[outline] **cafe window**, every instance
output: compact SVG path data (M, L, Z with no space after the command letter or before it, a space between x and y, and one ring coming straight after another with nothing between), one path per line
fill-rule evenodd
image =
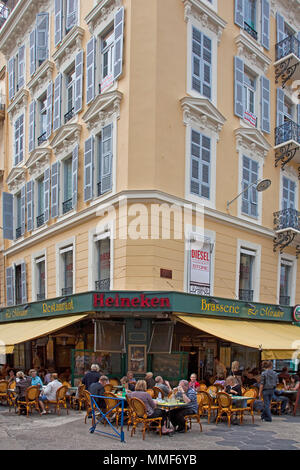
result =
M121 353L125 352L125 326L123 322L119 322L103 321L95 321L95 329L94 334L95 340L95 344L94 348L95 352L100 352Z
M172 343L174 328L174 322L154 322L152 328L152 333L148 350L148 353L166 353L170 354L172 349Z
M62 280L61 278L62 284L61 295L69 295L73 294L73 246L69 246L60 250L60 254L62 266Z
M244 249L241 249L240 256L239 284L239 300L250 302L253 301L254 295L254 272L255 258L256 252Z

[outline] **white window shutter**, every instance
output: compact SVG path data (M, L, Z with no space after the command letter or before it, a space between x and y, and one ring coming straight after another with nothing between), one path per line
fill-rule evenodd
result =
M48 48L49 36L49 13L45 12L41 13L38 13L36 19L36 59L38 66L42 64L49 56Z
M235 0L235 23L242 28L244 28L244 14L245 16L244 9L244 0Z
M101 144L101 194L104 194L112 189L112 162L113 154L112 150L113 142L112 134L113 128L112 123L102 129Z
M124 29L124 7L121 7L115 15L114 22L114 63L113 72L114 80L116 80L120 77L122 73L123 61L123 51Z
M284 92L281 88L277 88L277 127L282 126L280 125L284 124L284 99L285 97Z
M25 233L25 221L26 203L26 185L24 185L21 189L21 235L23 236Z
M51 217L54 218L58 217L59 213L59 189L60 167L60 162L56 162L52 165L51 172Z
M51 185L50 176L50 167L51 166L47 167L44 173L44 221L46 224L49 220L50 216L50 183Z
M31 232L34 228L34 184L33 180L30 180L27 184L27 212L27 230Z
M25 74L26 70L25 63L25 45L23 45L19 48L18 55L18 88L19 90L24 87L25 83Z
M245 104L244 103L244 62L239 57L235 56L235 97L234 110L236 115L243 119L244 117Z
M51 135L52 131L52 116L53 96L53 84L54 83L50 82L47 87L47 101L46 116L47 120L46 137L48 140Z
M27 302L27 290L26 271L26 265L25 263L21 263L21 298L22 304L28 303Z
M270 80L263 76L261 78L261 105L262 109L261 116L261 128L263 132L270 133Z
M78 0L67 0L66 11L67 9L66 16L66 30L68 31L72 29L72 27L76 25L78 21Z
M8 69L9 87L9 100L12 100L14 96L15 92L15 57L13 57L9 59L8 64Z
M6 300L7 306L13 306L15 303L15 296L14 291L15 293L14 278L14 265L10 267L6 268Z
M77 205L78 191L78 155L79 149L78 144L74 149L72 153L72 205L73 209L76 209Z
M262 0L261 9L261 13L262 35L261 42L262 40L262 44L268 51L270 47L270 2L267 0Z
M55 0L55 30L54 34L55 44L55 48L62 40L62 32L63 20L62 22L63 16L63 0Z
M74 110L75 114L76 114L81 111L82 107L83 95L83 50L82 50L76 55L75 62L75 101Z
M92 136L85 141L84 156L84 202L90 201L93 197L93 179L94 157L94 137Z
M86 65L86 100L88 105L94 99L95 95L95 66L96 60L95 62L96 52L96 40L93 36L87 44Z
M37 102L33 101L30 103L29 110L29 152L32 152L35 148L35 127L36 103Z
M30 74L31 76L35 73L36 69L36 30L34 29L30 34Z
M62 74L60 74L56 77L54 85L54 103L53 130L55 131L61 127L61 106L62 86Z

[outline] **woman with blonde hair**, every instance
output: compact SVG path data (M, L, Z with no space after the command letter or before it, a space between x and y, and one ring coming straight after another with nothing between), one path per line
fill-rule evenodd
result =
M128 396L131 398L137 398L141 400L145 404L147 415L147 417L152 419L155 418L162 417L162 435L168 434L174 430L166 428L166 422L167 416L165 411L157 408L157 402L151 398L150 394L146 392L147 388L146 380L139 380L136 384L134 392L128 392Z

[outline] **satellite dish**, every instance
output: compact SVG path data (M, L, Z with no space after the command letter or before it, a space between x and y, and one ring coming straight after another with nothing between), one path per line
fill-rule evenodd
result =
M258 192L262 192L268 189L271 185L271 181L270 179L266 179L264 180L263 180L259 183L258 184L256 188Z

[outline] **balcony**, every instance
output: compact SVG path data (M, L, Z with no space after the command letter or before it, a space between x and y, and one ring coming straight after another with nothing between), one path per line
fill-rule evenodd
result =
M246 22L244 22L244 29L253 39L257 40L258 38L258 34L255 29L251 28L253 27L251 26Z
M41 301L45 300L45 293L38 293L37 296L37 301Z
M65 287L67 288L62 288L62 296L66 296L74 294L73 293L73 288L71 287Z
M275 129L275 166L277 167L280 162L283 171L287 163L294 159L294 163L300 163L300 125L291 120L289 120Z
M240 289L239 292L239 299L240 301L251 302L253 301L254 291L252 290Z
M1 28L7 19L10 13L9 7L8 9L5 5L4 5L0 3L0 30Z
M280 78L282 83L282 89L292 79L294 81L300 79L300 42L296 36L292 35L287 37L280 42L275 45L276 49L275 75L276 83L278 85Z
M288 208L274 213L274 227L275 235L273 251L276 252L279 247L280 253L282 253L285 248L291 245L296 247L296 256L298 257L300 253L300 212L293 208Z
M73 199L71 198L69 199L64 202L63 203L63 214L65 214L71 211L73 207Z
M42 227L40 226L44 225L44 223L45 219L44 214L40 214L42 215L37 216L36 220L37 226L37 228Z
M74 107L68 111L64 116L64 120L65 124L69 121L74 117Z
M19 239L22 235L22 231L21 227L17 227L19 228L16 228L16 239Z
M45 132L39 137L38 138L38 146L39 146L43 143L47 141L46 132Z
M285 306L290 306L290 297L288 296L280 296L279 303L280 305Z
M98 291L106 291L110 290L110 279L108 278L109 279L104 279L96 281L95 282L95 290Z

